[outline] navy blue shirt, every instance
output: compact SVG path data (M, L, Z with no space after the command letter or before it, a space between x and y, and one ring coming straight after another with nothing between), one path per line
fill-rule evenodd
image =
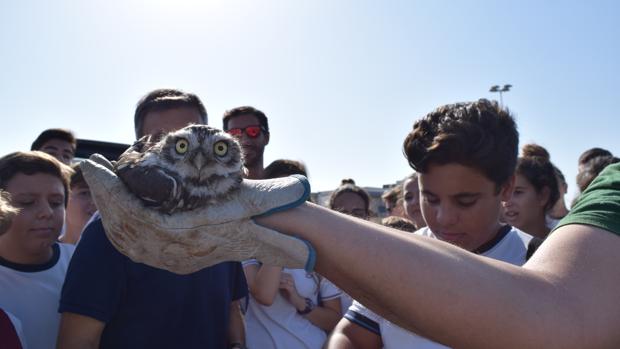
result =
M240 262L224 262L188 275L179 275L132 261L114 248L107 238L100 217L86 228L71 260L62 290L59 312L70 312L94 318L106 324L101 338L100 347L117 349L128 348L226 348L230 302L247 296L247 285Z

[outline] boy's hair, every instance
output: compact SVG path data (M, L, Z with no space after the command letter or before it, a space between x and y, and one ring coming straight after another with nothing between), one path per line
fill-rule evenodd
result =
M417 229L414 223L410 220L402 217L396 216L389 216L382 219L381 224L386 226L407 232L415 232Z
M67 142L71 144L73 150L75 151L77 142L75 136L72 131L67 129L57 128L51 128L43 131L34 141L31 146L31 150L40 150L44 144L50 140L54 139L58 139Z
M403 196L403 188L402 184L398 184L393 186L384 192L381 196L382 200L386 202L391 202L389 203L396 204Z
M366 214L370 214L370 199L368 193L362 188L356 185L353 179L348 178L342 180L340 185L337 189L333 191L330 197L329 204L329 208L334 209L334 203L336 198L340 195L344 193L349 192L359 195L365 203L365 208Z
M264 178L266 179L284 177L296 174L302 175L307 177L307 172L305 167L303 163L298 161L285 159L279 159L275 160L264 169Z
M83 176L79 163L76 163L71 166L71 168L73 172L70 179L70 188L72 189L78 185L81 184L87 184Z
M549 191L549 197L544 207L545 212L551 210L559 198L559 193L557 177L554 167L550 160L549 154L547 150L541 146L534 144L526 144L522 150L522 156L518 158L516 173L525 177L529 183L533 186L537 193L540 193L546 186Z
M578 164L580 165L584 165L588 162L594 158L601 156L612 156L611 152L607 150L602 148L595 147L587 150L583 152L580 156L578 160Z
M6 190L8 182L18 173L22 173L26 175L33 175L39 173L49 174L58 178L63 183L65 198L65 208L67 204L70 185L69 186L70 177L73 171L70 167L63 164L50 155L40 151L31 151L27 152L16 152L6 155L0 159L0 189Z
M175 89L156 89L143 96L137 104L134 116L134 124L136 139L140 139L143 135L142 130L145 115L152 111L159 111L177 108L195 108L199 113L201 117L201 124L208 124L208 117L207 112L203 104L197 95L179 90Z
M229 120L233 117L247 114L254 115L258 120L260 125L264 132L269 133L269 129L268 120L265 114L261 111L253 107L249 106L243 106L234 108L225 112L223 116L223 127L224 131L228 131L228 126Z
M438 108L415 123L412 130L405 139L403 149L411 167L419 173L426 173L431 165L443 165L451 163L455 163L478 170L486 177L495 183L497 191L509 180L514 173L517 159L519 134L513 118L507 109L501 109L497 103L484 99L474 102L450 104Z
M0 235L4 234L10 226L13 218L19 211L19 210L10 205L10 194L0 189Z
M577 184L579 188L580 192L585 191L590 184L600 173L603 170L609 165L615 163L620 162L620 159L614 156L609 155L607 156L599 156L592 158L584 164L583 168L578 172L577 177Z

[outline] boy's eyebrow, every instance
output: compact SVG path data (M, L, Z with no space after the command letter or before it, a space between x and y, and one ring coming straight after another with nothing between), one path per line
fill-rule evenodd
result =
M480 193L469 192L465 192L463 193L459 193L455 195L452 196L456 198L457 199L470 199L478 197L482 194Z

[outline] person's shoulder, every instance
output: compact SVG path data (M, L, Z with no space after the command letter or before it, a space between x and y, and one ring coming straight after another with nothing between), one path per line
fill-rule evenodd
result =
M61 258L66 258L64 257L68 256L69 260L75 250L76 246L71 244L59 242L57 242L61 254Z
M105 260L109 263L116 260L120 263L124 263L131 260L125 256L114 247L107 237L105 231L101 217L94 217L85 228L73 254L73 259L82 261L91 260L95 263L99 264L101 260Z
M515 239L522 242L526 245L532 240L533 236L515 227L510 226L510 229L506 235L507 236L503 239Z
M620 236L620 163L609 165L599 174L579 197L575 204L570 211L559 223L555 228L554 231L565 225L574 224L581 224L594 226L606 230Z

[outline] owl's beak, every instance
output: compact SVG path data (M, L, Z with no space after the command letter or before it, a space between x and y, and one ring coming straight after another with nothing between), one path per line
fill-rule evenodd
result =
M199 170L200 170L206 165L207 161L205 156L201 153L197 153L192 160L193 165Z

